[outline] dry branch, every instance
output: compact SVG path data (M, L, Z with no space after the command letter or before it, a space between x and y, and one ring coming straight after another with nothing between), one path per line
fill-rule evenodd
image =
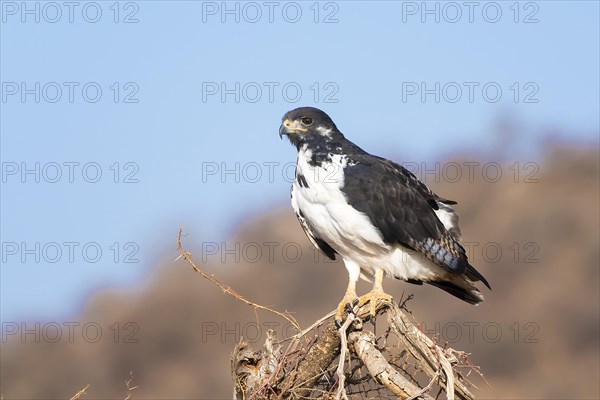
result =
M367 368L372 377L376 379L381 384L387 387L394 394L403 398L423 398L427 400L434 400L431 396L424 394L420 388L410 381L402 376L398 371L391 366L379 350L375 346L375 336L370 332L357 331L350 333L348 338L350 349L357 355Z
M255 311L258 309L264 310L275 314L285 319L292 324L297 331L301 330L299 325L293 316L286 311L284 313L265 306L258 304L247 299L242 295L238 293L231 287L221 282L212 274L209 275L198 267L196 265L192 259L192 254L189 252L184 250L183 248L181 239L183 235L183 223L180 227L177 240L177 251L181 254L174 260L176 261L181 258L188 262L194 271L200 273L203 277L216 285L226 294L228 294L236 298L246 304L253 307Z
M453 399L455 394L459 399L468 400L475 400L475 398L461 381L453 379L453 375L448 373L448 366L458 363L458 358L454 357L454 353L460 353L450 349L443 350L426 335L421 332L417 327L399 307L393 307L390 308L387 314L389 323L397 333L397 335L403 343L405 347L417 361L427 375L431 378L439 374L440 365L444 373L443 378L438 382L442 388L446 389L448 395L447 399ZM454 384L448 388L445 386L449 375Z

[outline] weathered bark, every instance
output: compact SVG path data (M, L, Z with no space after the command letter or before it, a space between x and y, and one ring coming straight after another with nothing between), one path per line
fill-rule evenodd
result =
M261 373L260 375L263 356L261 351L253 351L242 337L234 349L231 360L232 376L235 380L233 390L233 399L240 400L246 399L250 393L254 393L258 388L262 380Z
M319 336L302 361L300 362L296 373L288 375L283 381L280 386L283 390L282 398L300 398L308 396L310 392L321 375L340 353L340 345L341 341L338 331L333 322L330 322ZM294 389L289 390L293 385Z
M308 396L322 374L333 362L340 353L340 336L333 322L330 322L309 349L293 372L283 377L271 392L284 399L294 399ZM273 383L282 377L273 376L276 370L277 361L272 346L272 342L267 341L264 351L253 351L243 339L236 346L232 355L232 375L235 381L234 383L233 398L241 400L250 398L263 389L266 384Z

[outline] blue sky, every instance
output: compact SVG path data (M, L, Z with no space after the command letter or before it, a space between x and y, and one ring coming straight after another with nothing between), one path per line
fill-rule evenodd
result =
M403 161L432 161L460 151L493 152L495 121L507 114L524 128L510 157L532 161L545 131L562 132L565 139L596 144L599 127L599 2L476 2L472 9L456 3L414 2L227 2L186 1L79 2L71 9L59 3L1 1L0 6L1 156L2 164L1 225L2 247L0 320L5 321L61 319L76 312L92 291L108 287L124 288L143 280L159 262L175 257L174 242L179 223L184 220L192 241L222 241L242 218L289 202L289 181L282 176L295 155L292 147L277 136L281 115L300 105L314 105L327 111L346 135L369 151Z

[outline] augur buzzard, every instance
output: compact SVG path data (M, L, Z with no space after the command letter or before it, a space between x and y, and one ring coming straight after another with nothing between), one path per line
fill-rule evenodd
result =
M310 241L328 257L334 260L337 254L342 258L349 275L349 283L345 296L337 308L336 321L342 321L346 304L363 304L370 303L371 313L375 313L377 302L383 300L391 301L391 297L383 292L382 281L384 275L416 284L429 283L469 303L478 304L484 297L475 285L478 280L490 287L487 281L469 262L462 244L458 218L451 206L457 203L438 196L408 170L392 161L370 154L345 138L328 115L317 108L301 107L286 113L279 131L280 137L287 136L298 152L295 178L291 192L291 203L299 221ZM359 276L369 280L374 276L374 285L370 293L359 298L356 293L355 286Z

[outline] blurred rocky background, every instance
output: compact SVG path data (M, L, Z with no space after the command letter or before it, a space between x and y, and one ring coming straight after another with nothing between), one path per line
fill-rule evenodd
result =
M431 287L418 287L387 279L385 289L397 299L415 293L408 306L425 331L449 342L452 347L469 352L474 363L480 365L489 384L476 379L479 389L474 392L483 399L600 399L598 383L599 369L599 147L548 142L539 161L528 163L507 160L500 162L463 153L441 163L438 171L419 176L440 195L457 201L463 236L472 263L488 278L494 291L483 289L487 301L475 308ZM156 270L140 286L126 290L103 289L93 294L79 314L60 322L30 322L4 326L1 357L1 389L4 399L67 399L87 384L91 385L83 399L125 399L125 381L133 370L134 399L212 399L231 398L230 353L242 335L257 348L262 347L268 328L275 328L281 336L294 333L290 325L276 316L253 309L221 291L190 268L183 260L175 262L178 221L173 221L173 252L156 261ZM183 237L185 247L192 253L197 264L257 303L292 312L304 328L334 308L344 293L348 277L341 262L331 262L315 252L304 235L290 207L282 203L281 208L243 221L227 243L208 243L193 234ZM363 282L358 290L365 292L369 286ZM198 231L199 227L184 227L184 231Z

